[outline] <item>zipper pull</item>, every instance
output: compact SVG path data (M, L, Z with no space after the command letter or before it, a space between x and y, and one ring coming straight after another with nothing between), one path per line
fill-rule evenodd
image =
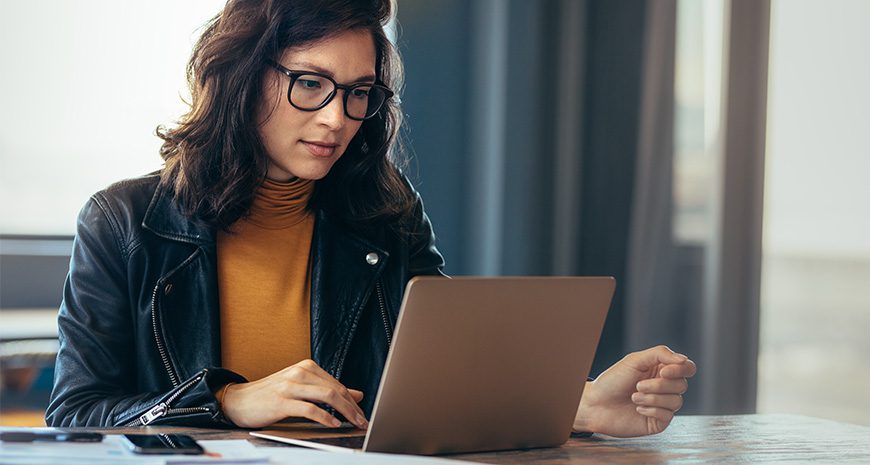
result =
M167 414L168 407L166 403L160 403L149 410L145 413L140 416L139 420L142 426L147 425L151 423L155 420Z

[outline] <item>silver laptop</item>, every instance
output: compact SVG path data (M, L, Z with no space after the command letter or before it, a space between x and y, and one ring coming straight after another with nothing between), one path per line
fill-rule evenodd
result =
M275 429L249 433L254 436L297 445L336 451L354 451L354 441L362 441L361 451L431 455L559 446L568 439L615 287L612 277L528 277L460 278L417 277L409 281L366 436L314 439L317 433Z

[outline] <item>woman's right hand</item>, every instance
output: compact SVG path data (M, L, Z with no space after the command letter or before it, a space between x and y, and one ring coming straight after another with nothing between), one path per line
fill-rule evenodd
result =
M306 418L330 427L340 427L340 421L315 404L319 403L328 404L359 428L365 429L368 425L362 410L358 405L364 396L361 391L347 388L310 359L300 362L259 380L247 383L233 384L226 387L222 397L222 411L236 425L247 428L258 428L266 426L289 417L299 417Z

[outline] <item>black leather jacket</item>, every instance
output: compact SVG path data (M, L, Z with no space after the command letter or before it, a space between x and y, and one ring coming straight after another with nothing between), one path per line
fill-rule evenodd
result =
M228 382L246 382L240 375L220 367L220 332L215 237L215 230L182 214L168 191L159 185L159 176L154 174L124 181L94 195L82 209L58 320L60 347L57 359L54 387L46 414L48 426L108 426L173 424L204 427L233 426L220 411L212 391ZM313 360L348 387L364 391L363 410L370 415L406 283L414 275L440 275L444 260L434 245L434 236L418 196L412 231L400 238L390 227L364 237L335 222L326 211L318 210L312 239L311 350Z

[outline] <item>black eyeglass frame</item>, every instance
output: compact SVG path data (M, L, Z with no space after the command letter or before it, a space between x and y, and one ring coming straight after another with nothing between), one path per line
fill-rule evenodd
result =
M371 118L377 115L387 101L394 96L394 92L387 87L376 82L371 84L363 83L348 85L339 84L331 77L322 73L300 70L291 70L272 60L267 60L267 63L278 71L286 75L290 80L287 92L287 101L295 108L299 110L311 112L320 110L329 104L335 97L339 90L344 90L342 102L345 115L349 118L356 121L363 121ZM292 101L291 96L292 89L299 77L304 75L310 75L320 77L329 81L333 84L334 88L327 98L316 108L303 108L297 105ZM377 88L384 92L385 96L379 107L371 115L360 118L351 115L348 111L348 105L347 101L349 93L360 87Z

